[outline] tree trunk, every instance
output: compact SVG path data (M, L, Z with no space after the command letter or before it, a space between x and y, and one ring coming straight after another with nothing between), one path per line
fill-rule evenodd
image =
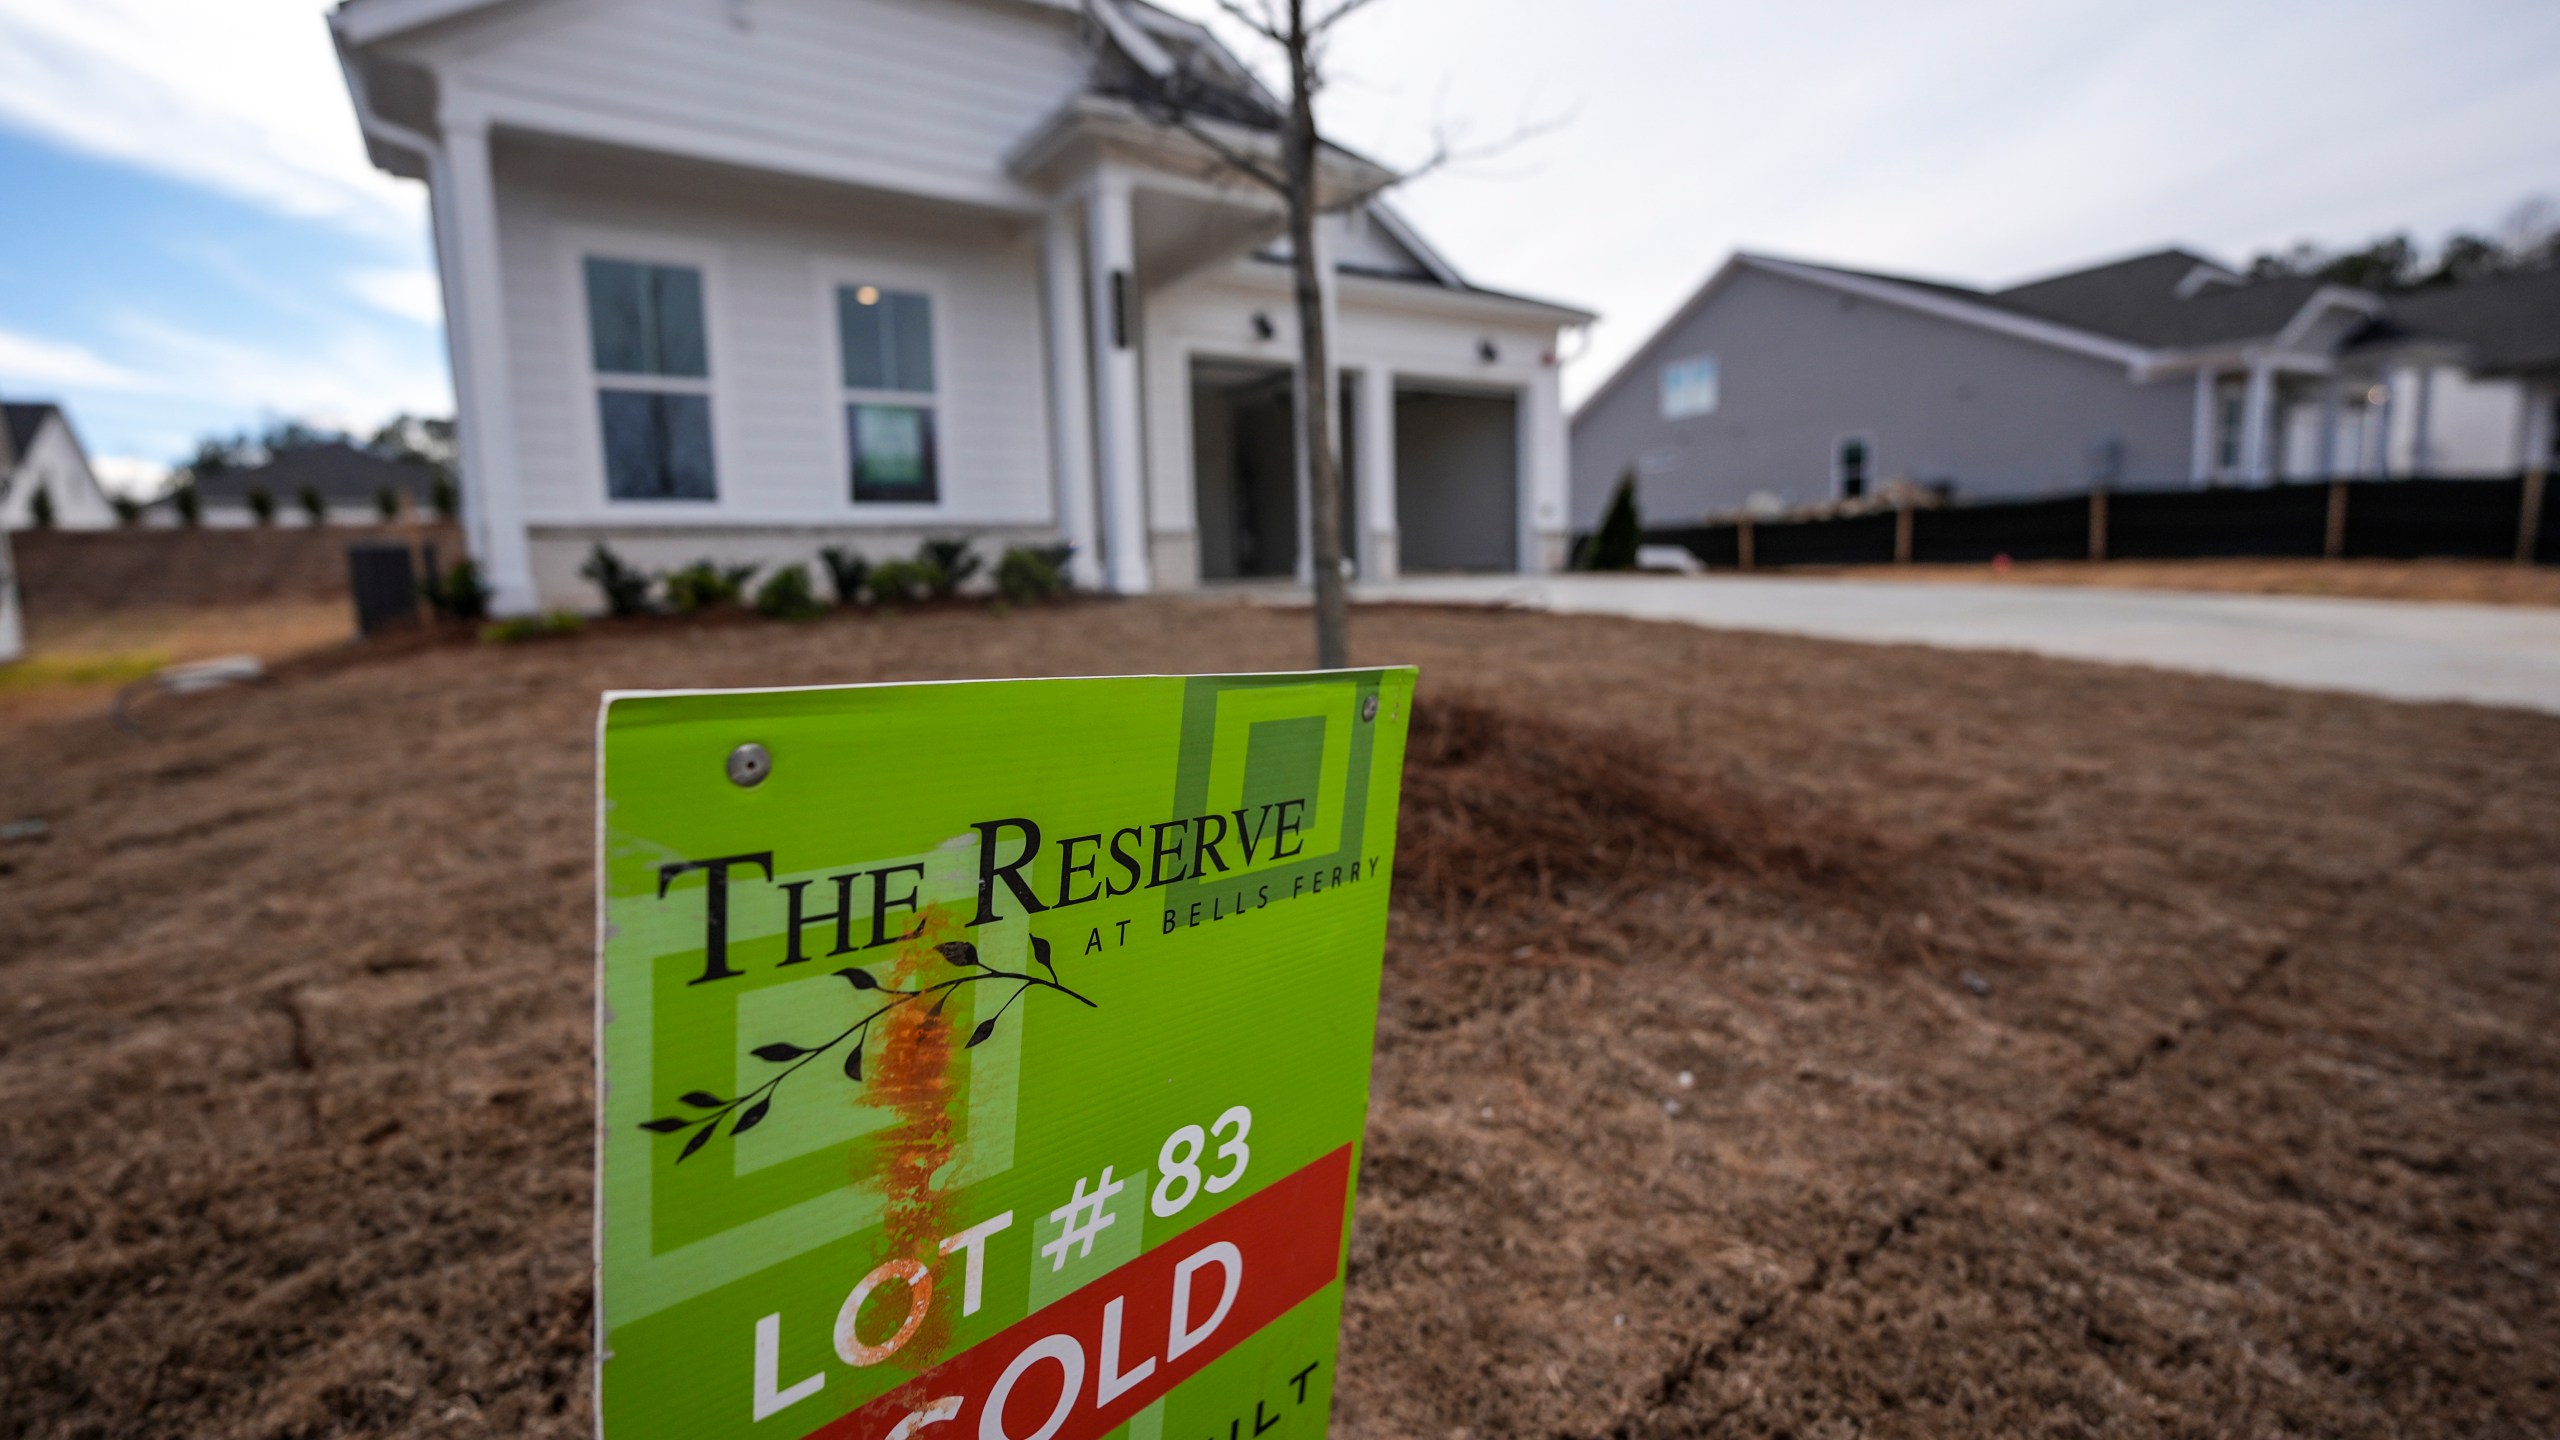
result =
M1284 172L1300 343L1300 443L1308 459L1317 669L1334 669L1348 666L1347 588L1343 562L1343 503L1340 466L1333 439L1329 351L1315 241L1318 139L1312 109L1313 74L1303 0L1290 0L1288 57L1291 73L1291 106L1283 141Z

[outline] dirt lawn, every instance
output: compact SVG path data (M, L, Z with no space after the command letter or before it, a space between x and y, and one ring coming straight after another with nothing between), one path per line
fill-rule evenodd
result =
M2420 560L2206 559L2181 561L2027 561L1999 570L1988 564L1828 567L1796 567L1764 573L1789 576L1828 575L1855 579L1917 582L2087 586L2259 594L2545 606L2560 605L2560 567L2481 560L2426 559Z
M2560 718L2285 692L2219 680L2001 656L1868 648L1599 619L1400 609L1358 617L1358 657L1423 665L1334 1430L1343 1436L2551 1435L2560 1413ZM0 1433L37 1437L588 1434L592 727L599 689L1171 669L1295 668L1306 652L1304 615L1237 606L1095 603L1061 610L617 632L505 649L465 645L306 663L270 686L169 703L139 740L84 715L7 730L0 823L41 816L49 834L0 846Z

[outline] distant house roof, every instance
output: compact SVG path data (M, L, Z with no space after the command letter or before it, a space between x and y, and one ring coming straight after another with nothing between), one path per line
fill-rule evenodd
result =
M45 421L61 413L58 405L50 402L11 402L0 405L0 421L4 421L8 437L7 454L24 455L32 446Z
M1854 276L2038 320L2147 349L2181 349L2270 338L2281 333L2322 289L2343 289L2312 278L2245 279L2192 252L2171 248L1998 290L1796 262L1802 268ZM2188 282L2200 269L2227 282L2196 287Z
M2560 266L2482 279L2392 297L2387 318L2359 342L2359 348L2378 348L2398 343L2444 341L2460 349L2469 368L2481 374L2560 374Z
M262 487L279 506L295 505L307 487L329 504L337 506L373 505L384 486L397 491L414 508L430 500L434 477L426 464L413 460L391 460L339 440L280 452L263 465L214 472L197 477L196 488L202 500L209 505L245 505L249 490Z

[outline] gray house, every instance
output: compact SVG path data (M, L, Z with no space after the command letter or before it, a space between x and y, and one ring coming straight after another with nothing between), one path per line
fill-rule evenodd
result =
M1671 525L1743 510L1775 511L1859 498L1899 481L1973 500L2088 488L2263 482L2284 478L2511 472L2552 455L2560 380L2560 271L2483 281L2399 297L2304 278L2256 279L2175 248L1994 291L1737 253L1579 409L1572 421L1572 521L1578 530L1594 526L1621 474L1633 469L1646 520Z

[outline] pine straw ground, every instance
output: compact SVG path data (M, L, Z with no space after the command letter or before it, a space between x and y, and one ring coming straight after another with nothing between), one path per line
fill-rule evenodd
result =
M1402 610L1359 617L1361 658L1423 664L1335 1431L1346 1436L2526 1435L2560 1433L2560 965L2560 720L2457 706L2407 706L2016 657L1870 649L1593 619ZM48 818L50 838L0 848L0 1432L32 1436L575 1435L587 1432L591 717L599 688L1297 665L1304 615L1214 605L1094 604L1061 611L615 631L525 648L438 647L302 666L267 687L165 705L139 740L84 719L19 726L0 765L0 819Z

